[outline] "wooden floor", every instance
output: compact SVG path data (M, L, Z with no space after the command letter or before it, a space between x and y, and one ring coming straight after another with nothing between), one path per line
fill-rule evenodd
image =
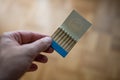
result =
M120 14L119 6L117 0L112 2L105 0L107 1L97 0L1 0L0 3L0 34L7 31L20 30L27 30L34 31L51 35L62 23L70 13L73 9L74 9L93 24L92 26L85 34L75 46L66 58L63 58L55 52L50 55L46 55L49 57L49 61L47 64L43 64L37 63L39 65L39 69L36 71L31 73L27 73L19 80L120 80L120 49L120 26L119 28L120 23L119 12ZM112 4L111 6L108 4Z

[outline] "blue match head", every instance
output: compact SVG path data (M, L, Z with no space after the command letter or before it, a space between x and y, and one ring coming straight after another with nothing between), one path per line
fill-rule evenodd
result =
M68 53L66 50L61 47L58 43L53 40L52 43L52 45L51 45L53 49L59 53L62 57L66 57L66 56Z

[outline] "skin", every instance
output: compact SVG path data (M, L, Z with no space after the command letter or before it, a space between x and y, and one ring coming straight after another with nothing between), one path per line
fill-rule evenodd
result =
M50 47L52 40L49 36L37 33L25 31L18 31L14 32L10 32L4 33L4 34L0 36L0 80L16 80L20 78L20 77L24 75L25 72L34 71L38 69L37 65L32 62L35 61L42 63L46 63L48 60L48 58L44 55L40 54L40 52L51 53L53 52L53 49Z

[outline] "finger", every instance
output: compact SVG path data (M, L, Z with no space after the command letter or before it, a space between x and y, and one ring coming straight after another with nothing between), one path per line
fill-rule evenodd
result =
M39 67L35 64L33 62L29 68L28 68L27 72L36 71L38 68Z
M45 55L39 54L35 57L34 61L41 62L41 63L45 63L49 60L48 59Z
M44 37L46 38L42 38L32 43L28 44L26 44L22 46L23 50L26 50L26 54L28 54L32 56L34 55L38 55L36 53L42 52L45 51L50 47L52 40L50 37Z
M50 47L48 49L43 52L49 53L53 53L54 49Z
M30 43L39 39L47 36L48 35L45 35L33 32L25 31L14 31L16 32L11 32L3 33L9 37L14 38L18 43L23 44Z

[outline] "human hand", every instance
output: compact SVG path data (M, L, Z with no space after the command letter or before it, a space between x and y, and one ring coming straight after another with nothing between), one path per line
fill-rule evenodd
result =
M54 50L50 47L52 40L51 38L45 35L31 32L21 31L17 31L19 32L9 32L5 33L1 36L0 37L0 80L16 80L22 76L26 71L33 71L37 70L37 65L31 62L35 61L43 63L46 63L48 59L45 55L39 54L41 52L52 53L53 51Z

